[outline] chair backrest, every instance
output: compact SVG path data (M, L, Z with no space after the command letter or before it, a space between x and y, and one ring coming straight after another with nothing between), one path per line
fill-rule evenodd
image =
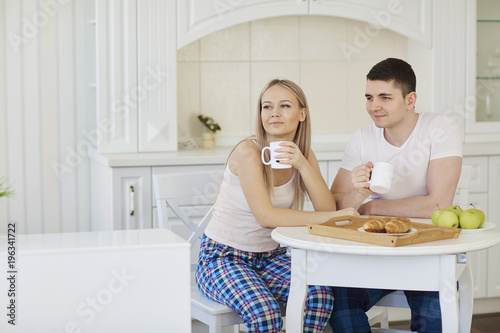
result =
M469 198L468 200L472 170L472 166L468 165L463 165L462 168L460 178L457 186L456 193L458 200L458 204L461 208L465 210L469 204Z
M199 240L202 236L205 228L210 220L214 203L219 190L223 175L223 170L206 171L179 173L170 173L153 175L153 187L157 204L158 222L160 228L176 229L175 223L179 223L179 221L188 228L189 232L187 239L191 245L192 253L196 256L198 249ZM194 262L191 266L193 271L197 265Z

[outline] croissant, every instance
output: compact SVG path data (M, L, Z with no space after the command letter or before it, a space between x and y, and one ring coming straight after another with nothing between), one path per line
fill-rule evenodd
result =
M363 224L363 229L367 232L374 232L381 233L385 232L386 221L382 219L371 219Z
M387 222L385 226L385 229L387 233L405 233L409 231L412 227L412 223L409 219L398 217L399 218L394 218Z

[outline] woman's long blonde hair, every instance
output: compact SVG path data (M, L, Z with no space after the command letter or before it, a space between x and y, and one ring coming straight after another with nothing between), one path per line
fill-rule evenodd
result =
M300 122L294 137L293 141L299 148L306 159L308 159L310 150L311 138L311 130L309 109L306 97L303 91L298 85L291 81L287 80L274 79L267 84L260 94L257 107L257 124L256 135L251 139L255 139L260 150L269 145L268 137L263 125L261 116L262 108L262 98L264 93L270 88L276 85L280 86L289 90L298 100L300 109L306 108L306 116L304 120ZM302 210L305 196L307 193L305 185L299 172L295 171L294 186L294 195L293 208ZM274 179L271 167L267 165L263 167L264 180L266 187L271 194L274 187Z

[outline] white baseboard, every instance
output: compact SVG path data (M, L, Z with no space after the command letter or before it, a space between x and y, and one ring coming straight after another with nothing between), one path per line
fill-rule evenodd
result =
M474 315L479 314L483 314L500 313L500 296L495 298L475 299L474 302L473 313Z

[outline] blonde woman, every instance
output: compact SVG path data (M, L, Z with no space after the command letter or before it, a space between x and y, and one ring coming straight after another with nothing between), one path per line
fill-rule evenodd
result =
M198 287L209 298L233 308L243 319L250 332L280 332L283 326L279 303L286 304L290 286L290 259L286 254L286 249L279 246L271 237L272 229L281 226L300 226L324 222L333 217L343 215L359 215L353 208L336 211L335 200L321 175L317 160L310 146L311 137L309 109L305 95L299 86L289 80L271 80L258 99L257 134L238 143L231 153L226 164L224 177L216 203L212 219L207 226L201 245L196 279ZM310 286L305 307L304 332L322 332L327 324L333 305L332 293L330 287ZM272 169L261 162L261 149L273 141L286 141L276 151L281 162L293 166L286 169ZM315 207L315 212L307 212L300 210L307 194Z

